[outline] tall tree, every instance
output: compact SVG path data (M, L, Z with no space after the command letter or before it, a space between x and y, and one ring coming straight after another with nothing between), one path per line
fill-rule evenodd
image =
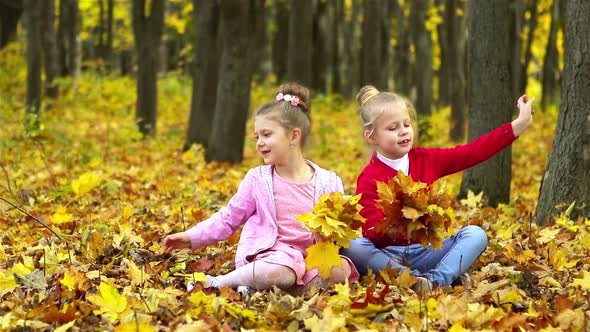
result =
M433 84L432 51L433 47L431 34L425 25L427 18L427 12L431 4L431 0L417 0L412 1L411 16L411 24L413 24L412 33L412 37L415 50L414 85L416 85L416 110L418 114L427 116L431 114L431 110L433 97Z
M445 38L448 49L448 70L449 76L448 87L449 99L451 107L451 124L450 139L454 141L461 141L465 138L466 124L466 111L465 54L465 49L466 35L464 32L464 20L462 15L457 14L458 9L463 10L461 2L453 0L446 0L445 9L445 17L447 21Z
M9 42L15 40L18 24L18 22L23 11L23 4L22 0L0 0L0 49L4 48Z
M590 15L590 2L586 0L568 0L564 35L565 41L564 70L561 88L561 95L560 111L552 150L540 190L540 195L536 213L536 223L544 225L575 201L575 207L572 211L570 218L575 221L578 217L590 218L590 83L590 26L586 21Z
M386 16L388 11L383 8L380 0L364 0L363 5L362 43L361 54L361 86L369 84L383 90L387 89L387 68L384 48L388 46L383 43L385 31L383 21Z
M564 0L554 0L552 7L550 29L549 36L547 42L544 61L543 60L542 79L542 88L541 109L545 109L545 105L556 101L558 92L559 76L559 67L557 45L557 32L560 27L560 18L562 14L560 12L560 5Z
M325 93L327 85L327 75L329 66L331 51L329 39L331 38L329 31L328 22L329 18L328 14L329 4L323 1L317 1L313 15L312 26L312 45L312 83L311 88L319 92Z
M46 0L41 2L41 31L43 31L42 42L44 59L45 79L45 91L47 96L53 98L57 97L58 91L57 85L53 81L58 75L57 50L57 44L55 26L55 0Z
M486 0L474 0L469 2L469 30L468 47L469 71L468 75L470 84L468 96L469 114L469 123L468 140L471 141L511 120L515 105L511 87L512 83L511 70L511 52L510 45L511 41L510 21L510 0L499 0L491 2ZM502 202L508 202L510 193L511 169L511 148L507 148L489 160L464 172L460 196L465 197L468 190L479 192L483 191L488 199L490 204L495 205Z
M311 86L312 80L312 44L313 36L312 32L313 6L313 0L290 0L289 34L288 41L288 57L287 78L291 81L296 81L306 86Z
M96 35L97 41L96 46L97 50L96 51L97 55L103 62L106 68L110 68L111 66L113 47L113 32L114 10L114 0L105 0L98 0L99 8L99 24Z
M42 83L41 71L42 67L42 54L41 43L42 39L41 30L41 2L36 0L24 0L24 8L26 24L26 35L27 45L26 49L27 67L26 92L26 119L25 124L27 129L36 129L39 125L39 121L42 93L41 89Z
M194 65L191 109L188 127L187 137L185 142L184 149L188 149L193 144L201 144L204 148L208 148L216 102L216 93L218 82L218 76L219 60L221 53L218 43L219 25L219 5L216 1L202 0L193 0L193 4L195 9L195 26Z
M538 0L531 0L528 10L529 10L530 15L528 23L528 29L525 50L524 56L524 60L522 64L522 69L520 70L519 89L514 96L517 97L520 93L520 91L526 91L527 84L528 80L528 67L532 59L532 45L534 38L534 33L538 22L538 18L537 7Z
M71 76L76 79L79 75L80 71L81 45L79 36L80 32L80 19L79 4L78 0L60 0L58 31L58 63L60 76Z
M275 29L272 39L272 65L274 74L276 75L277 81L282 82L287 74L288 47L289 33L289 6L287 0L277 0L273 2L274 4L274 13Z
M223 28L223 51L220 62L215 111L212 129L206 156L207 161L223 161L237 163L242 162L246 122L248 115L250 96L251 69L248 67L251 63L250 59L248 37L252 34L250 20L250 2L241 0L221 0L220 4L221 24Z
M361 11L361 5L360 0L352 0L350 8L344 8L345 23L344 24L344 31L345 41L343 47L343 59L342 59L344 71L343 72L343 80L341 93L346 97L350 97L357 93L360 86L360 38L361 32L358 24Z
M157 106L157 72L159 61L159 49L164 27L165 0L152 0L150 3L145 0L132 0L132 23L138 64L137 87L136 114L136 119L140 132L145 135L153 135L156 130Z
M408 3L395 0L396 5L393 8L393 15L396 23L395 35L396 41L393 53L393 68L394 86L395 90L406 96L410 96L412 89L412 71L413 65L411 58L410 48L411 44L410 23L406 16L404 6L408 6Z
M251 50L250 51L251 56L250 59L251 63L250 67L252 71L252 76L257 79L257 81L261 82L266 78L267 74L264 70L264 64L268 61L269 55L269 50L267 40L266 20L267 16L266 9L265 0L251 0L251 5L250 20L252 35L254 38L250 45Z

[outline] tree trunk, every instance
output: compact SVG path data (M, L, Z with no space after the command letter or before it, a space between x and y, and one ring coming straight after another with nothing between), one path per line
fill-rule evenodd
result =
M45 80L45 92L48 97L55 98L58 94L58 89L53 80L58 76L57 55L57 44L55 26L55 0L45 0L41 2L41 31L43 32L42 41L44 58Z
M329 3L330 7L331 44L330 48L332 49L331 69L331 85L329 89L329 93L340 93L342 90L341 65L342 65L341 56L343 52L342 41L342 37L341 33L344 28L344 4L343 0L337 0Z
M556 102L558 97L559 71L557 43L557 33L560 23L560 0L554 0L552 7L552 11L549 36L548 38L542 72L542 88L541 109L545 111L547 104Z
M39 126L40 122L39 118L40 114L42 91L41 92L42 79L41 75L42 63L42 53L41 44L42 40L41 29L41 2L36 0L24 0L24 9L26 18L26 35L27 45L26 49L27 67L26 92L26 115L25 126L27 130L36 130Z
M564 69L561 90L561 98L560 111L552 150L542 183L536 213L536 224L544 225L562 212L575 201L576 203L569 218L575 221L578 217L590 218L590 94L589 76L590 72L590 25L586 22L590 14L590 2L581 0L568 0L564 36L565 40Z
M285 78L287 74L287 70L289 30L289 8L287 0L274 0L275 7L274 20L275 20L276 30L273 37L272 57L273 71L276 76L278 82L282 82Z
M312 43L313 37L312 32L313 4L313 0L290 0L290 4L288 58L288 63L287 76L289 81L296 81L306 86L311 86L312 80Z
M522 69L520 71L521 76L519 80L520 88L514 96L517 97L522 93L526 91L527 84L528 80L528 66L531 61L532 57L532 45L534 37L534 32L536 28L537 24L537 6L538 0L533 0L529 8L530 14L526 44L524 57L524 61L522 65Z
M387 79L386 75L387 71L384 65L383 49L387 46L383 45L384 31L382 24L383 14L384 9L381 4L381 0L364 0L363 5L362 45L360 59L361 57L361 87L368 84L374 86L381 90L387 90Z
M193 144L200 144L206 149L208 148L216 102L216 93L218 82L218 76L219 60L221 53L218 43L219 23L219 6L217 2L206 0L193 0L193 5L195 9L195 34L193 83L191 109L188 127L187 138L184 147L185 151Z
M469 2L469 39L468 43L469 55L469 77L470 87L468 100L469 104L469 129L468 140L471 141L511 120L515 105L511 87L511 63L512 57L510 46L512 34L510 30L510 0L499 0L491 2L486 0L474 0ZM492 206L509 201L511 174L511 148L508 147L489 160L483 163L465 171L461 187L460 196L465 197L468 190L478 193L483 191Z
M136 120L140 132L145 136L153 135L156 131L157 105L158 100L157 95L157 72L159 61L159 49L164 27L164 22L165 0L152 0L149 13L146 16L146 0L132 0L132 23L138 62L136 113Z
M445 15L448 21L446 36L449 49L448 53L449 79L449 85L448 90L451 108L451 121L450 140L457 142L461 142L465 138L466 128L466 98L465 67L465 45L466 37L463 16L457 15L457 6L461 6L461 3L454 0L446 0Z
M523 69L522 60L522 47L523 39L521 36L524 18L524 0L514 0L512 5L511 20L511 30L513 42L511 43L512 65L512 95L517 98L522 91L520 88L521 70Z
M251 0L251 10L250 17L251 31L253 31L254 40L250 44L250 59L252 63L250 67L252 71L252 77L256 79L256 81L262 83L267 76L264 70L264 65L268 59L268 52L266 30L266 19L265 0Z
M416 0L412 2L412 21L414 25L413 32L413 41L415 49L415 54L416 58L414 70L414 82L417 87L416 94L416 100L415 104L417 113L423 116L428 116L433 112L431 111L433 96L433 88L432 83L433 79L432 56L432 40L430 32L426 28L425 24L427 16L427 11L430 7L430 0ZM426 132L425 128L420 128L420 132Z
M359 39L360 31L358 22L361 9L360 0L352 0L350 15L345 15L345 30L344 35L346 36L343 40L344 44L343 45L343 63L344 70L342 92L343 96L349 98L355 95L360 85L360 63L359 59L360 51L360 43Z
M441 22L437 27L440 52L440 65L438 71L438 98L436 102L439 105L446 105L450 104L451 87L452 83L450 81L450 63L451 52L457 51L450 48L450 44L456 37L454 34L454 29L456 16L454 12L456 4L455 1L449 0L435 0L436 6L444 9L441 15Z
M18 22L23 11L23 5L22 0L0 0L0 49L4 48L8 43L16 39L16 35L18 24Z
M410 24L409 19L406 18L404 6L408 6L407 3L398 2L398 5L394 7L394 15L396 19L396 23L397 27L396 31L397 37L397 42L394 48L393 66L394 78L394 84L395 90L399 91L401 94L410 97L412 94L412 80L411 76L413 65L411 61L410 46L411 43L409 26Z
M313 45L312 50L312 89L322 93L326 93L327 82L326 78L328 70L331 50L329 46L329 41L330 37L328 31L328 2L318 1L317 0L312 22L312 41Z
M221 22L223 29L223 53L221 58L216 99L216 104L211 135L206 156L207 161L216 161L237 163L242 162L246 120L247 122L250 94L251 69L247 66L250 64L248 38L252 32L250 28L250 2L241 0L221 0L220 4Z
M78 0L60 0L58 35L58 63L60 76L71 76L75 78L79 77L80 67L80 58L81 54L80 49L81 45L79 36L80 28L80 15L79 11Z

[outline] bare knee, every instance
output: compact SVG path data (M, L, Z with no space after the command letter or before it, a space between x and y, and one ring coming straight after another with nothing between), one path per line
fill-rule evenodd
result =
M295 273L291 268L284 266L275 264L271 264L267 263L263 268L259 269L257 267L255 283L257 289L267 289L271 288L275 286L281 289L287 289L294 285L296 281L296 277Z
M342 267L333 267L331 271L331 275L330 276L329 281L335 283L344 283L350 276L352 272L349 263L346 259L341 258L341 263Z

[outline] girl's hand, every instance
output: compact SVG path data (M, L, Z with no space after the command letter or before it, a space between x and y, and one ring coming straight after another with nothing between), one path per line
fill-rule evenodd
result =
M172 250L177 249L191 248L191 242L189 236L184 232L179 232L181 233L176 233L168 236L164 238L162 246L165 254L169 254Z
M520 97L517 101L517 106L519 110L519 114L517 119L512 122L512 126L514 134L517 137L526 129L532 124L534 111L532 108L532 105L535 100L535 97L529 99L526 94Z

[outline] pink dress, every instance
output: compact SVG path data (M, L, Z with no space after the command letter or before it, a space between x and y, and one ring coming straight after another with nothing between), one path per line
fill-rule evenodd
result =
M296 284L301 286L310 282L318 274L317 267L307 272L305 261L307 254L305 250L315 242L314 235L295 217L311 212L314 205L314 176L306 182L302 183L290 182L280 177L277 172L273 170L273 193L277 219L278 236L272 247L256 255L252 260L260 260L270 263L286 266L292 269L296 275ZM353 264L346 257L340 256L347 260L352 271L349 282L358 281L359 275Z

